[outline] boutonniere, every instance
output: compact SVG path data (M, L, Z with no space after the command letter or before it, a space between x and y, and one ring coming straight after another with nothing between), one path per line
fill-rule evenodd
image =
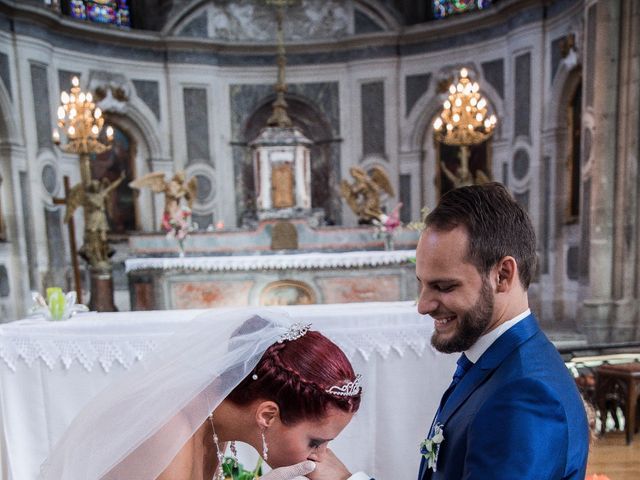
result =
M444 440L443 429L443 425L440 423L435 423L430 436L420 443L420 452L427 462L427 467L436 472L437 468L437 460L441 444Z

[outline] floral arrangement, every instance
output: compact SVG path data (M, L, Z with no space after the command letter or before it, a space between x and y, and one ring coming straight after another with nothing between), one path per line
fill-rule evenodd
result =
M162 227L167 233L167 238L174 238L177 240L180 252L180 256L184 256L184 243L188 235L194 228L191 223L191 219L192 211L187 207L182 207L174 216L170 216L166 211L164 214L162 220Z
M225 480L251 480L258 479L262 474L262 458L259 458L256 467L253 471L245 470L242 465L237 462L233 457L226 457L223 462L223 473Z
M400 210L402 206L402 203L398 203L389 215L381 214L378 218L373 220L373 224L378 228L375 234L375 238L382 238L385 243L385 250L393 250L393 236L395 231L402 226L402 222L400 220Z
M57 287L51 287L46 289L47 300L38 292L31 292L33 303L29 311L30 315L35 316L42 316L48 320L64 320L69 318L75 314L81 312L86 312L89 310L85 305L76 303L77 299L77 295L75 291L71 291L64 294L61 288Z
M427 467L432 469L435 473L437 470L437 460L441 443L444 441L443 429L443 425L439 423L435 423L430 436L420 443L420 452L427 462Z

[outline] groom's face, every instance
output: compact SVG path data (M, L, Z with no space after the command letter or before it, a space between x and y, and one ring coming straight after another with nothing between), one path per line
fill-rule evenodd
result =
M493 287L487 276L481 275L476 267L467 260L468 246L468 234L462 226L449 231L439 231L432 228L426 229L421 236L416 253L416 273L420 286L420 294L418 302L418 311L422 314L429 314L434 320L434 332L431 340L433 345L437 350L448 353L465 351L475 343L480 336L487 332L492 322L494 308L494 296Z

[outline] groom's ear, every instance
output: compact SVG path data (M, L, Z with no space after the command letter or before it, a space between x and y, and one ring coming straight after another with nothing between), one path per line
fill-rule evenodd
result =
M496 266L496 271L497 275L496 282L496 291L500 293L510 292L513 286L517 281L519 284L517 261L511 256L505 256L500 260Z
M258 424L260 428L268 428L272 425L275 420L279 419L280 414L278 405L272 401L261 401L258 405L256 411L255 417Z

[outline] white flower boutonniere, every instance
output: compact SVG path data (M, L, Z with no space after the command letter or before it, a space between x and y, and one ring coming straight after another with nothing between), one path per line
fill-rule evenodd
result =
M437 460L441 444L444 440L443 429L443 425L437 422L433 427L431 435L420 444L420 452L427 462L427 466L435 472L437 471Z

